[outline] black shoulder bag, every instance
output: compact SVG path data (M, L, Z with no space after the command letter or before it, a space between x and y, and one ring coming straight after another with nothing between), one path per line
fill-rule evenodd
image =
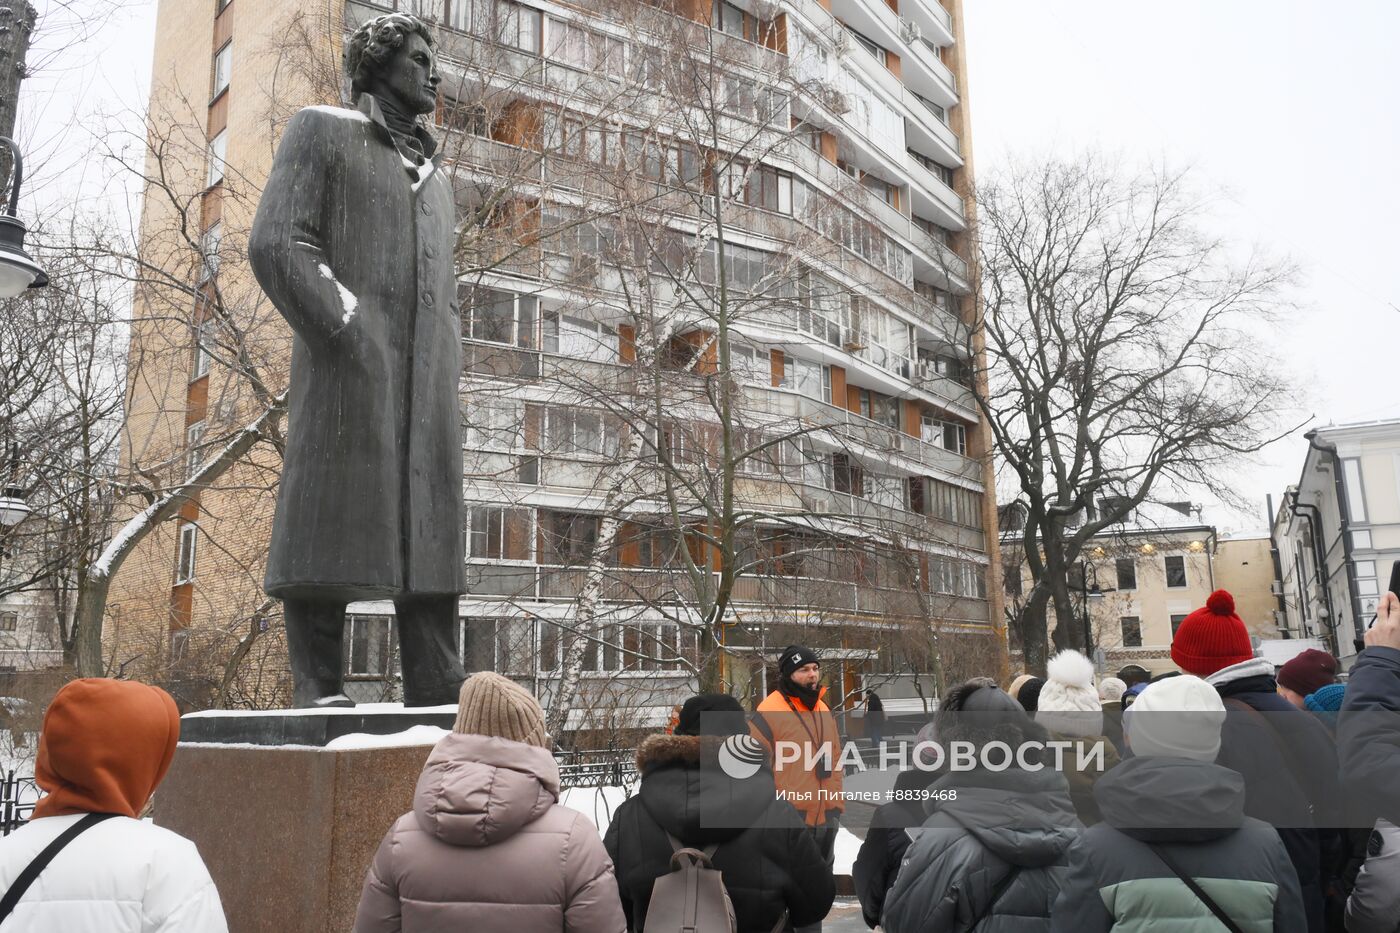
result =
M7 920L20 900L40 874L61 850L88 829L117 815L108 813L89 813L76 822L48 844L23 870L0 901L0 924Z
M1243 933L1241 928L1204 890L1189 874L1184 871L1162 851L1155 846L1147 845L1154 853L1192 892L1231 933Z

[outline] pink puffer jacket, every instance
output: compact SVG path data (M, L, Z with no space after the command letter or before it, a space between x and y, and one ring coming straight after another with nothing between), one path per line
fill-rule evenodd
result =
M480 933L623 933L626 925L611 863L595 828L579 813L558 805L559 773L553 756L545 749L504 739L453 733L438 741L419 778L412 811L396 821L385 837L368 872L357 912L354 933L424 933L459 929Z

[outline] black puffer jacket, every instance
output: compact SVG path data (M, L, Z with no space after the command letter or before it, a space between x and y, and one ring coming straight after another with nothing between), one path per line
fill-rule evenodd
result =
M1335 746L1325 727L1314 716L1295 707L1277 693L1271 665L1259 658L1217 672L1209 678L1228 708L1216 763L1242 774L1246 785L1245 814L1274 825L1298 874L1310 929L1316 933L1324 927L1324 875L1323 854L1328 841L1318 827L1341 826L1335 810L1339 803Z
M934 809L921 828L910 832L914 837L885 904L881 920L888 933L964 930L993 931L1042 931L1048 929L1051 908L1067 870L1067 850L1083 828L1075 814L1064 777L1048 767L1036 772L1017 770L994 772L980 770L950 774L931 784L932 791L956 791L956 799L930 802Z
M746 779L732 779L719 770L714 757L720 738L660 735L646 738L637 751L638 765L642 778L638 794L621 805L614 814L604 841L613 862L629 930L642 931L655 879L669 872L672 853L668 832L688 847L701 848L718 842L712 865L722 873L741 933L768 933L786 910L791 925L804 926L824 919L834 899L834 880L802 818L789 803L777 799L772 774L766 768Z
M886 898L895 881L902 861L911 841L907 830L921 826L925 818L922 792L941 775L914 768L900 771L895 780L894 798L877 809L872 818L852 869L853 882L866 924L873 929L879 924Z
M1088 829L1070 850L1070 871L1052 912L1052 930L1068 933L1146 933L1158 929L1219 929L1207 906L1180 881L1157 852L1162 852L1208 892L1241 928L1286 933L1305 933L1307 923L1297 877L1283 845L1273 827L1244 815L1245 781L1235 772L1214 764L1178 758L1145 757L1126 760L1101 778L1093 789L1104 821Z

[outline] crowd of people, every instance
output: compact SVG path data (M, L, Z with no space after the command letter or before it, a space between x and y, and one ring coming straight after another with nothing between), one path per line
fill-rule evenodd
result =
M1132 665L1097 681L1092 663L1072 650L1051 658L1044 677L974 678L951 689L917 737L921 745L972 748L969 767L952 767L948 758L899 771L889 800L875 811L851 872L865 922L892 933L950 931L1207 929L1400 932L1400 598L1388 593L1344 684L1331 654L1307 649L1277 670L1256 656L1229 594L1220 590L1180 625L1170 650L1178 670L1156 675ZM826 702L818 653L796 644L780 655L776 688L750 713L728 694L704 694L687 699L664 733L646 737L637 748L638 790L615 810L603 836L584 816L559 804L560 776L540 705L528 691L497 673L476 673L463 685L454 729L433 748L417 782L412 809L392 824L368 867L354 925L356 933L488 930L620 933L624 931L819 931L835 899L834 852L844 809L839 727ZM173 701L158 687L90 678L65 685L46 711L35 774L45 792L31 821L0 844L0 930L220 932L226 929L218 892L192 843L140 817L174 755L180 725ZM1069 752L1051 768L1045 757L1010 755L990 765L990 750L1057 747ZM781 768L783 742L822 753ZM725 764L744 746L760 753L738 772Z

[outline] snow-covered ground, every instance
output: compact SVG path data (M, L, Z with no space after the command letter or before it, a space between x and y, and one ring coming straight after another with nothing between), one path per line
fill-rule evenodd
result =
M635 790L617 786L585 787L564 789L561 794L560 804L581 813L597 827L600 836L605 835L613 813Z

